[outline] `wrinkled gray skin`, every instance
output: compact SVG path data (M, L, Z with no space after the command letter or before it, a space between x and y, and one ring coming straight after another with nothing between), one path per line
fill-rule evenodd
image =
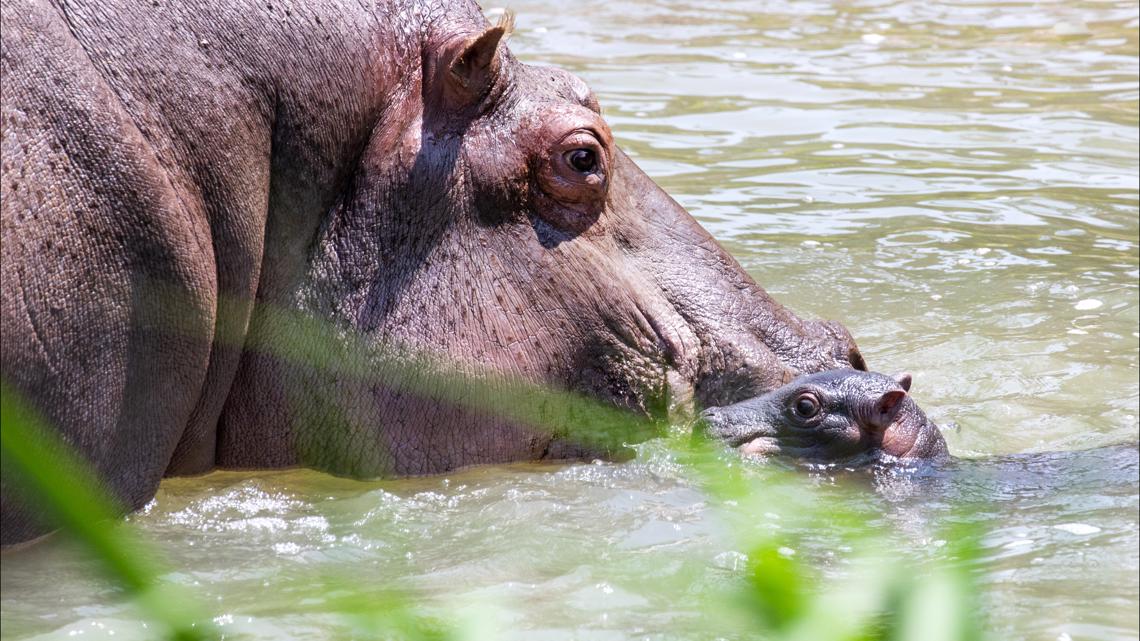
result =
M94 466L108 488L131 509L149 501L163 476L201 473L217 468L272 468L304 464L341 474L365 476L439 473L471 464L596 456L578 442L369 379L344 377L313 367L300 333L279 318L281 310L321 322L335 336L425 352L445 361L579 392L646 415L670 407L721 405L777 388L801 373L864 365L852 338L839 324L803 321L770 298L700 226L616 147L594 96L581 80L560 70L520 64L474 4L463 2L244 2L106 0L65 2L4 0L2 60L2 369L5 380L29 399ZM3 490L3 544L23 541L43 532L30 505L21 507ZM371 349L352 349L366 367Z
M780 388L759 397L724 407L710 408L701 413L697 428L748 455L782 454L808 459L831 461L909 459L941 460L948 457L947 447L939 428L928 419L909 394L911 375L905 374L893 378L882 374L848 369L805 375Z

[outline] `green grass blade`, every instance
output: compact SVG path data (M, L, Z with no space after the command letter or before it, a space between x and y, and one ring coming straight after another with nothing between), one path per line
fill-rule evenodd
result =
M22 500L38 507L51 523L86 549L100 564L106 576L137 600L147 616L166 626L171 639L188 640L214 638L218 636L199 613L203 612L183 589L160 581L161 568L150 559L158 558L156 552L127 526L117 522L124 510L101 490L102 486L88 464L52 433L34 410L15 391L0 382L0 455L7 487L17 490Z

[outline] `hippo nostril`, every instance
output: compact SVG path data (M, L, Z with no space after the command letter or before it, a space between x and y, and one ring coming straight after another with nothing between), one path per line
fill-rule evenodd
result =
M720 418L721 414L720 409L715 407L706 409L700 413L700 419L708 421L716 421Z
M722 414L718 408L709 408L699 413L693 424L693 435L702 434L719 438L721 437L721 432L725 422L723 418Z
M710 437L716 440L725 441L732 447L737 446L732 441L734 436L732 423L727 417L726 413L719 408L709 408L700 412L693 425L692 433L694 438Z

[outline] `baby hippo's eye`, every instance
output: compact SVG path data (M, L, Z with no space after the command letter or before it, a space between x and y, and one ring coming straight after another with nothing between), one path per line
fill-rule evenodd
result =
M795 399L792 405L792 410L798 417L806 419L811 418L817 415L821 408L819 400L813 393L808 392L802 394Z
M578 148L567 151L564 155L564 158L571 168L580 173L585 174L589 174L595 172L597 168L597 156L594 150L586 148Z

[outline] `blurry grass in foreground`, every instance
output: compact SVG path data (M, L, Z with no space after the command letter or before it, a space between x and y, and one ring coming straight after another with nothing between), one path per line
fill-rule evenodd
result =
M743 476L740 465L728 466L718 444L670 438L671 445L735 536L737 549L748 551L745 572L728 591L701 596L711 638L722 631L731 638L761 638L776 641L978 641L983 638L977 604L977 589L967 567L978 558L978 532L960 528L943 532L950 561L921 569L892 556L880 535L845 508L843 499L822 497L800 474L774 470L757 479ZM274 340L232 344L297 364L323 375L385 386L494 415L619 454L631 443L662 433L664 424L579 395L502 377L460 371L412 351L390 349L380 354L375 346L296 312L262 310L281 331ZM18 487L25 502L40 507L55 526L82 546L100 563L106 577L135 601L144 616L166 626L168 640L221 638L207 611L189 590L159 579L164 571L158 554L130 524L116 521L124 510L107 497L83 460L70 450L12 389L2 388L2 450L5 484ZM355 590L350 577L341 577L321 605L321 613L338 613L353 632L349 638L427 640L498 638L494 633L457 629L456 622L424 616L422 607L397 587L380 594ZM795 521L815 520L839 537L850 569L838 582L822 581L815 566L788 553L795 544L751 526L758 515L772 512ZM307 430L337 430L337 426L320 423L294 427Z
M980 558L981 531L964 518L937 533L945 543L937 562L919 568L890 545L893 533L886 527L868 525L866 517L847 507L846 494L870 488L829 488L830 492L806 482L804 475L774 466L757 474L745 474L746 465L727 465L720 445L704 440L692 444L680 457L704 492L715 502L717 515L728 525L738 549L748 551L743 580L726 599L709 599L705 608L734 632L761 631L760 638L776 641L983 641L984 636L976 582L970 569ZM796 530L825 528L837 538L836 561L844 567L837 581L822 576L818 567L800 558L795 549L800 546L780 531L754 526L759 515L774 517Z
M59 531L56 535L67 536L97 561L105 578L125 591L146 618L166 629L161 638L173 641L200 641L223 638L200 599L189 589L161 578L167 568L159 561L161 554L130 523L122 522L121 515L126 511L105 493L87 463L49 430L42 419L16 392L0 381L0 456L6 484L18 490L21 501L37 506ZM445 641L456 637L445 623L422 617L406 596L395 590L380 594L338 594L323 604L324 610L342 614L361 638L418 641Z
M0 384L0 457L8 486L17 488L24 503L36 506L64 533L72 538L99 562L106 577L135 599L148 617L167 628L167 638L182 641L216 638L218 634L209 628L200 606L180 586L159 580L163 568L154 560L159 556L131 526L115 522L124 511L100 489L101 484L88 465L50 431L32 409L10 387Z
M702 596L706 615L733 638L762 638L777 641L978 641L982 639L975 586L966 566L978 557L978 533L961 528L944 533L952 563L942 563L922 573L889 555L877 533L862 524L836 500L824 498L794 473L774 471L763 476L763 492L757 491L756 478L745 478L739 465L725 467L724 455L713 443L697 442L677 453L707 493L749 557L740 581L726 592ZM4 387L2 398L2 451L5 476L19 481L25 496L44 508L56 524L99 562L107 579L123 588L145 617L165 626L167 640L220 639L220 631L212 627L207 610L186 588L163 581L159 555L130 524L117 521L122 511L99 490L85 463L54 437L14 392ZM454 623L426 617L408 596L397 589L380 593L354 591L351 580L343 576L320 607L321 613L338 613L353 631L352 638L439 641L458 638L495 639L495 634L460 634ZM844 555L853 568L841 582L822 587L815 568L788 552L793 543L746 526L758 515L775 510L791 520L825 516L850 551Z

